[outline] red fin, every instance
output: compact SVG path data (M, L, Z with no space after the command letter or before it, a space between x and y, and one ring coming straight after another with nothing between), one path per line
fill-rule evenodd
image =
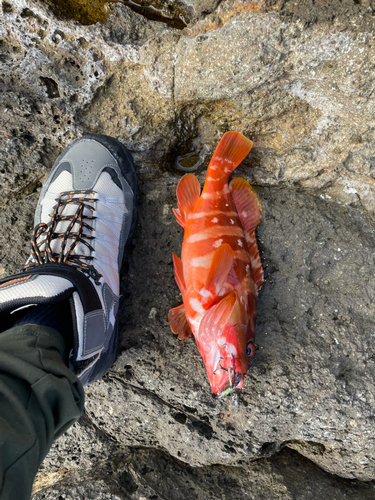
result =
M174 334L178 335L178 339L182 340L183 339L191 337L193 335L190 327L187 320L185 312L184 305L182 304L176 308L170 309L168 317L168 321L171 329Z
M196 176L192 174L186 174L180 181L177 187L177 196L178 202L179 216L178 218L175 211L175 214L179 222L184 228L185 224L187 215L193 211L195 206L199 199L200 195L200 185L198 180Z
M185 228L185 222L179 211L179 209L176 209L172 208L172 210L178 222L181 227Z
M209 164L207 175L208 176L218 177L218 171L215 175L215 168L210 171L210 166L214 167L218 164L224 164L225 169L228 173L228 177L243 160L251 150L253 142L238 132L228 132L223 135L220 141ZM223 174L223 169L220 169L220 178Z
M262 218L261 209L261 204L258 196L250 185L245 179L239 177L232 180L229 186L232 196L234 202L245 233L248 248L251 262L253 278L258 290L264 281L264 274L257 244L255 230Z
M218 326L223 325L228 321L235 305L237 298L237 292L234 290L221 299L218 303L210 308L204 316L200 324L199 329L198 336L202 339L203 337L210 338L212 334L216 335Z
M183 269L183 264L180 258L174 254L173 255L174 269L176 282L182 294L183 293L184 293L186 287L184 278Z
M217 297L228 276L233 264L234 258L234 253L230 245L225 243L218 247L215 251L209 272L206 281L205 288L213 297ZM202 301L202 305L206 305L212 301L212 297L204 297Z
M262 207L258 196L248 182L239 176L231 181L229 187L239 216L242 224L245 230L255 229L260 222L262 217L261 211Z

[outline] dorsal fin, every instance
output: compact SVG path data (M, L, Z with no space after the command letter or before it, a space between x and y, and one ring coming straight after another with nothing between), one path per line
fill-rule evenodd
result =
M180 258L174 254L173 255L174 271L175 275L175 279L178 286L182 294L185 292L185 288L186 288L183 271L183 264Z
M200 186L199 182L197 178L194 174L187 174L181 178L176 191L178 203L178 212L174 211L175 214L178 221L182 227L185 227L187 215L192 212L199 199L200 195Z
M176 334L180 340L190 337L193 335L189 324L186 317L184 306L182 303L181 305L177 307L170 310L168 316L168 321L172 332Z
M245 179L239 177L232 180L229 186L239 217L245 233L245 237L249 252L252 269L252 275L258 291L264 281L264 273L257 244L255 230L262 218L261 209L261 204L258 196L250 185Z
M211 303L219 294L220 290L224 284L232 267L234 259L234 251L228 243L224 243L215 250L210 268L203 291L202 304L204 307Z
M237 132L227 132L222 137L216 149L208 167L207 173L207 177L221 177L225 174L227 174L226 178L229 178L230 173L234 171L236 167L240 164L250 151L253 145L252 141L241 134ZM220 169L216 168L220 165Z

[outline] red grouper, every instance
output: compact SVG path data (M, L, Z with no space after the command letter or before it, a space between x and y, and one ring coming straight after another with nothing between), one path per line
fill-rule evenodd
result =
M181 259L173 254L175 278L183 299L183 304L170 310L168 319L171 328L180 340L194 335L205 364L213 393L219 395L227 395L235 388L242 388L244 377L247 372L249 359L254 353L254 348L257 294L264 280L264 275L256 240L255 230L261 219L261 205L257 195L245 179L236 177L228 184L229 176L247 155L251 149L253 143L238 132L228 132L221 138L209 165L202 195L198 178L192 174L185 175L180 181L177 188L178 209L174 211L177 221L184 229L184 236Z

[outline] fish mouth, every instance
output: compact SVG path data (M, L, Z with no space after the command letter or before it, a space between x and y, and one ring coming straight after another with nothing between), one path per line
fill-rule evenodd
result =
M215 393L219 396L226 396L233 392L234 389L238 388L242 388L243 380L248 368L247 363L245 364L243 358L233 355L224 357L220 357L217 363L216 368L213 373L214 377L214 383L212 385Z
M222 387L217 392L218 397L226 396L232 393L235 388L239 385L242 379L243 375L244 374L240 371L236 371L235 367L231 368L225 368L220 365L219 369L224 370L228 375L228 379Z

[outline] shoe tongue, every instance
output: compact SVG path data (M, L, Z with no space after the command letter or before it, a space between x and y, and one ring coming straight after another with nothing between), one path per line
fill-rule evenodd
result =
M0 309L16 309L22 306L33 304L42 304L52 302L57 302L69 296L69 292L73 293L74 287L70 280L58 276L27 274L27 271L21 278L17 278L9 281L0 286Z

